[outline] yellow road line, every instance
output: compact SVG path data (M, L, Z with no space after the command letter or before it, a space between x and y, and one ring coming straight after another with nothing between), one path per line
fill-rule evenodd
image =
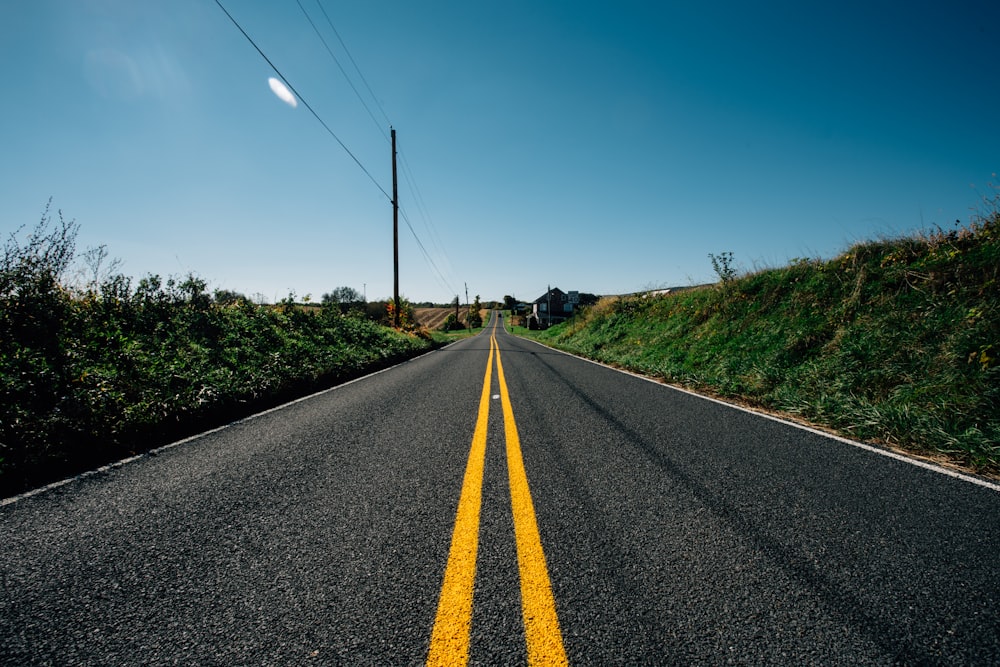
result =
M525 630L529 665L568 665L560 630L554 600L522 455L519 437L505 379L498 345L495 351L505 429L510 490L521 585L522 613Z
M476 424L458 507L449 556L431 640L427 665L464 665L468 663L480 514L483 474L485 459L493 356L495 341L491 336L490 354L487 365Z
M499 347L495 338L497 323L495 319L490 339L490 349L472 444L461 491L452 540L429 650L427 665L466 665L469 660L471 628L483 476L484 471L493 358L495 354L504 420L509 480L521 588L522 610L529 665L568 665L525 469L519 439L503 371Z

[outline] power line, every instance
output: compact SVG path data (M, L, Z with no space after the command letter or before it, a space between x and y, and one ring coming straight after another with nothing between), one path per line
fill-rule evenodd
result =
M423 255L429 264L434 270L441 282L443 287L447 288L450 293L454 291L429 254L417 235L409 219L404 210L400 209L401 214Z
M385 111L381 105L363 73L347 47L346 44L334 26L330 18L320 0L316 0L317 4L320 8L328 24L340 43L362 81L375 104L381 113L387 124L391 126L392 124Z
M412 194L418 210L423 218L432 244L441 256L446 256L424 206L422 196L417 187L405 156L401 151L403 174ZM327 52L345 78L366 111L378 128L383 137L387 139L384 130L356 86L305 9L300 0L295 0L322 43ZM315 0L324 16L329 27L336 37L373 101L388 124L392 124L369 83L328 14L320 0ZM399 207L404 219L427 262L440 282L451 291L450 285L418 236L405 210Z
M335 55L320 31L302 4L300 0L296 0L297 4L311 26L322 43L324 47L345 78L373 122L382 134L384 138L388 139L383 127L371 110L347 73ZM332 23L327 16L328 22L333 29ZM339 37L334 28L334 33ZM326 14L321 5L320 8ZM357 69L356 62L354 67ZM349 51L347 56L350 57ZM343 47L342 39L341 43Z
M424 221L424 226L428 231L431 243L441 255L445 255L438 236L428 215L420 192L405 155L401 153L403 174L412 194L418 210ZM322 43L327 52L345 78L366 111L384 138L388 140L383 128L368 105L356 86L303 6L301 0L295 0ZM354 58L326 10L320 0L315 1L323 14L328 26L336 37L366 89L388 125L393 125L390 120L357 62Z
M354 154L322 119L307 101L294 87L290 82L280 71L222 4L220 0L215 0L215 2L237 28L251 44L280 78L285 82L291 91L303 104L362 170L387 199L392 203L392 198Z
M250 43L272 69L286 84L291 91L335 140L390 202L394 203L393 197L384 189L355 155L318 114L308 102L295 88L224 6L220 0L214 0L233 24ZM385 133L347 73L341 65L311 18L299 0L295 0L329 54L384 137ZM454 291L418 236L405 211L400 209L402 216L424 257L440 281L450 294ZM350 53L319 0L316 1L332 30L337 37L373 100L385 119L389 119L353 57ZM422 199L404 158L404 172L418 207L424 216L425 224L431 232L431 240L435 242L435 235L428 223L429 219L423 206ZM445 255L438 244L438 251Z
M423 200L407 162L405 155L401 153L403 167L402 172L413 196L418 211L422 217L431 242L437 252L447 261L447 254L443 249L426 209L423 204ZM454 292L444 275L425 248L416 233L405 210L401 208L404 219L429 264L448 290L449 294Z
M414 177L406 159L406 155L401 155L403 168L402 171L407 184L413 196L417 209L421 216L424 222L424 226L427 231L434 250L435 250L447 260L447 253L444 252L440 238L435 229Z

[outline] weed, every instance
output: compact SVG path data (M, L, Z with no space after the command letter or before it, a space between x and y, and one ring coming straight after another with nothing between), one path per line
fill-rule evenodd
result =
M729 251L724 251L717 256L711 253L707 256L709 257L714 271L724 285L729 283L735 279L737 275L737 271L733 265L733 253Z

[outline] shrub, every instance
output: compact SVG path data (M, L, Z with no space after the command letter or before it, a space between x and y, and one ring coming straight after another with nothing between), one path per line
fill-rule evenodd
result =
M223 421L317 386L341 380L428 348L426 339L391 330L364 318L342 316L338 309L320 309L316 316L289 302L276 307L254 305L245 299L210 298L205 281L191 274L184 278L143 277L135 286L125 275L102 275L79 291L67 286L66 275L73 260L77 226L61 219L53 226L47 207L40 223L29 234L19 230L6 241L0 261L0 492L5 494L168 441L213 422Z

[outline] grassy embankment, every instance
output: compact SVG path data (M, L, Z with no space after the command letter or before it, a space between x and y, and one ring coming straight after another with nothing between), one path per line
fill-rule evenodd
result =
M4 246L0 266L0 497L147 449L422 352L433 344L425 337L399 332L359 316L344 316L336 305L307 311L289 301L275 306L258 306L241 299L227 304L214 302L198 278L164 281L149 275L136 285L121 275L107 276L82 288L72 286L64 279L72 263L76 228L71 222L51 227L47 217L23 242L14 234Z
M850 436L948 460L981 473L1000 474L1000 214L995 209L965 228L929 233L910 238L858 244L831 261L794 261L790 266L726 279L715 286L651 298L634 297L604 300L571 321L537 334L540 340L575 353L709 393L790 415Z

